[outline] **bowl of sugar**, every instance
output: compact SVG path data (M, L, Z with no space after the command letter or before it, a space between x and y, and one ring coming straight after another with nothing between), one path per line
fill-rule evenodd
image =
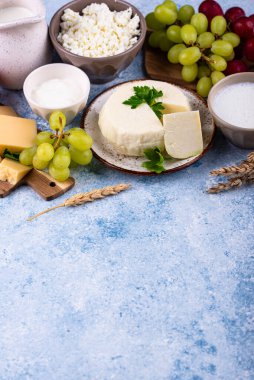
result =
M73 120L77 113L83 110L87 102L90 90L90 82L87 75L80 69L72 65L61 63L53 63L55 64L44 65L30 73L25 80L23 88L24 94L33 112L48 121L50 114L54 111L61 111L65 114L68 125Z
M217 83L210 92L208 98L208 106L216 124L221 130L225 137L236 146L247 149L254 149L254 108L253 104L254 94L254 72L245 72L228 76Z

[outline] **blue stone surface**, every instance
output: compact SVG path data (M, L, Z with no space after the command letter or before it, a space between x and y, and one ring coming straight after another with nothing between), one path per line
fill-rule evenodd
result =
M248 151L235 148L218 131L213 147L200 161L188 168L173 174L150 177L138 177L111 170L95 159L90 167L75 170L76 186L67 194L51 202L51 206L58 204L72 194L123 182L131 183L132 189L113 197L75 208L59 209L28 223L25 218L48 207L47 203L37 196L30 188L22 187L0 201L0 282L0 380L247 380L254 380L253 285L254 262L253 215L253 185L216 195L208 195L205 190L210 183L209 170L240 161L246 157ZM103 85L93 85L90 98L116 83L144 76L142 53L114 82ZM0 88L0 102L11 105L23 116L35 118L21 92L8 91ZM56 10L66 2L62 0L46 0L48 22ZM153 9L157 1L131 0L145 13ZM254 13L253 1L242 0L241 4L248 14ZM234 0L223 1L224 9L237 4ZM37 117L38 127L43 128L47 125ZM80 114L72 125L79 125Z

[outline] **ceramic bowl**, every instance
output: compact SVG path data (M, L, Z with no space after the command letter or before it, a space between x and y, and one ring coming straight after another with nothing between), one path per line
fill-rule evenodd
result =
M254 72L246 72L242 73L235 74L228 76L217 83L212 89L209 94L208 99L208 106L211 113L214 119L215 123L221 130L227 139L235 145L242 148L249 149L254 149L254 128L247 128L243 126L237 126L229 123L217 115L214 106L214 101L219 92L226 86L239 83L250 82L254 82Z
M56 63L43 66L33 71L25 80L23 88L25 97L34 113L40 116L46 120L48 120L51 113L55 110L61 110L66 115L67 123L68 125L78 113L85 108L87 102L90 90L90 82L87 75L80 69L71 65L60 63ZM43 83L52 79L70 79L80 90L80 95L71 103L65 107L56 107L46 108L43 104L39 104L37 99L35 99L34 91Z
M55 14L52 19L49 28L50 38L56 50L64 62L69 63L82 69L87 73L92 83L105 83L112 80L123 70L130 64L141 49L145 40L146 32L146 22L144 17L138 9L132 5L122 0L75 0L60 8ZM87 6L95 2L98 3L103 3L107 4L110 10L121 11L131 8L133 15L138 15L140 19L140 25L141 33L136 43L129 49L122 53L108 57L94 58L86 57L74 54L68 51L57 41L57 37L60 31L61 16L63 15L65 9L69 8L74 11L79 12Z

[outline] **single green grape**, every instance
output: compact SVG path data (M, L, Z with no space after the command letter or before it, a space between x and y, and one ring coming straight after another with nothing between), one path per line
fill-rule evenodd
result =
M72 161L73 161L80 165L86 165L90 163L93 157L92 152L90 149L83 151L82 152L76 149L72 146L70 146L69 150L70 152Z
M217 55L224 57L230 56L231 55L233 51L233 47L232 46L229 42L221 40L217 40L215 41L214 41L211 48L211 52Z
M66 118L63 112L59 111L55 111L50 115L49 122L50 128L53 130L57 130L62 131L64 128L66 124Z
M29 147L31 148L27 148L22 151L19 156L19 162L24 165L31 166L33 162L33 158L36 153L37 149L37 147Z
M163 24L156 19L154 13L155 12L150 12L152 13L147 14L145 18L146 19L146 23L148 28L156 31L165 29L165 24Z
M195 27L196 30L198 35L207 31L208 27L208 20L205 14L201 13L197 13L192 16L190 24Z
M177 6L172 0L165 0L163 3L163 5L172 10L173 11L177 12L178 11Z
M72 128L71 128L66 132L70 133L76 131L78 131L79 132L87 135L86 131L82 128L78 127L74 127Z
M192 82L196 79L198 72L198 67L197 63L192 64L194 65L183 66L182 69L181 74L184 81L188 82Z
M52 161L55 168L63 169L69 167L71 160L71 156L68 148L64 146L60 146L56 151Z
M225 57L224 57L227 62L230 61L234 60L235 56L235 54L234 49L231 54L229 56Z
M42 170L48 167L49 163L49 161L45 161L40 159L39 158L36 153L33 157L33 159L32 164L35 169Z
M237 34L232 32L227 32L229 33L225 33L222 37L222 40L229 42L232 46L233 48L237 47L240 43L241 42L240 38Z
M179 62L183 65L185 66L194 64L195 63L201 58L201 52L199 48L197 47L189 47L184 50L183 49L179 55Z
M191 45L196 42L197 38L197 32L194 26L190 24L185 24L181 29L181 37L184 43L188 45Z
M214 35L210 32L204 32L199 35L197 39L197 42L200 48L204 49L211 48L212 44L215 40L215 39Z
M201 64L198 68L198 75L197 75L199 79L203 77L209 77L211 73L211 71L207 65L205 64Z
M167 38L171 41L177 44L183 42L181 36L181 27L177 25L172 25L168 27L166 34L167 34Z
M169 8L168 6L164 5L159 5L155 8L154 13L154 14L157 20L162 23L165 24L170 25L174 23L176 21L177 17L177 12Z
M226 77L225 76L222 72L218 71L214 71L211 74L211 78L213 86L214 85L222 79Z
M43 143L38 146L36 154L39 160L40 159L42 161L49 161L53 158L55 151L54 153L54 149L52 145L48 143Z
M183 44L177 44L170 48L170 49L167 56L169 61L169 62L174 64L179 63L179 56L182 51L186 49L186 46Z
M227 62L226 61L223 57L216 55L210 55L209 58L210 62L209 63L210 68L214 71L222 71L226 70L227 66Z
M207 77L202 77L198 82L196 87L197 93L203 97L207 97L212 87L212 82L211 78Z
M54 166L53 162L51 162L49 166L49 173L52 177L58 181L62 182L68 179L70 175L70 169L68 167L66 168L61 169Z
M212 33L218 36L222 36L225 32L227 28L227 23L226 19L222 16L215 16L212 20L211 22L210 29Z
M194 8L190 5L184 5L179 9L178 14L178 20L180 20L182 24L188 24L190 21L195 12Z
M153 48L159 48L159 43L161 38L162 38L166 35L164 31L155 31L151 33L148 40L149 45Z
M164 52L168 52L171 47L173 46L173 42L168 39L166 35L162 37L159 42L159 48Z
M47 131L42 131L37 134L35 141L36 144L39 145L43 143L48 143L53 144L55 140L55 139L51 132Z
M92 138L89 135L76 131L72 132L71 132L68 138L68 140L69 144L73 146L76 149L80 151L84 151L90 149L93 143L93 142Z

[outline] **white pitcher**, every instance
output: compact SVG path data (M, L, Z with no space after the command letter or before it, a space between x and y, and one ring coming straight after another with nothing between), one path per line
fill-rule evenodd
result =
M24 81L28 74L36 68L50 62L52 58L52 50L48 35L48 27L45 18L45 8L42 0L0 0L0 27L0 86L10 89L22 89Z

